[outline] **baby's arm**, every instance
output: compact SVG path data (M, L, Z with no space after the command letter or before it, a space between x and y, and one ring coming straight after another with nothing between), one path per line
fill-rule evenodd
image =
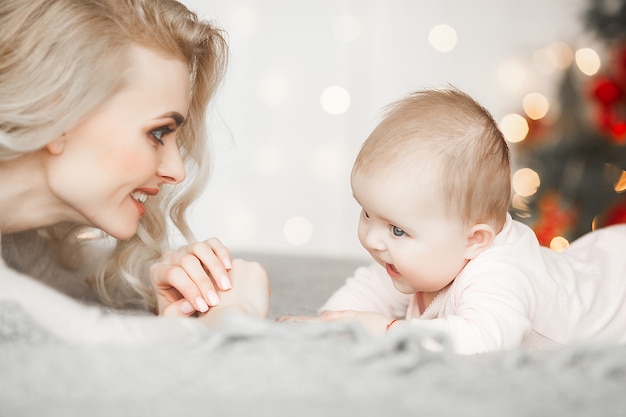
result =
M334 293L318 311L320 314L331 311L346 311L344 310L375 312L391 318L404 318L412 295L403 294L396 289L386 271L379 264L373 264L367 267L358 268L352 277L348 278L345 284Z
M385 270L377 264L373 264L367 267L361 267L356 270L353 276L347 279L345 284L336 291L324 304L318 311L319 317L291 316L278 317L278 321L350 321L359 320L368 332L374 334L384 333L387 324L396 319L405 317L411 295L400 293L393 285Z

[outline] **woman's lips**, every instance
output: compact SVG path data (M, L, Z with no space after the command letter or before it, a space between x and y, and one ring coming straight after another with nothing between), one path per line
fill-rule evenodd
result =
M144 204L131 197L131 199L133 202L138 211L140 216L142 216L145 214L146 210L146 208Z
M144 215L146 211L145 202L148 196L153 196L158 194L160 188L140 188L130 193L131 197L138 211L140 216Z
M393 279L397 279L401 278L401 275L397 270L394 265L390 264L387 263L386 265L385 263L386 271L391 278Z

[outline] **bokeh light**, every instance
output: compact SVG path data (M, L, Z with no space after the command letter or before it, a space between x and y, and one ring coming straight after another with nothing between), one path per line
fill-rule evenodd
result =
M446 24L441 24L433 27L430 31L428 37L429 42L432 47L436 50L440 52L448 52L454 49L457 43L458 39L456 30L450 26Z
M527 218L531 217L531 215L526 199L518 194L513 194L511 204L516 211L516 215L521 218Z
M550 107L548 99L544 95L535 92L526 95L523 99L523 109L526 114L530 119L537 120L543 118L547 113Z
M350 94L348 92L345 88L335 85L324 89L320 97L320 101L323 109L327 112L334 115L338 115L346 112L350 106L351 102Z
M359 38L361 34L361 26L359 20L355 17L351 15L344 15L337 18L334 23L333 28L333 33L336 39L342 42L347 43L353 42Z
M549 245L550 249L560 252L564 250L568 247L569 247L569 241L563 237L561 236L557 236L553 238L552 238Z
M614 188L617 193L621 193L625 191L626 191L626 171L622 171L619 178L616 183Z
M523 63L516 59L508 59L500 63L497 70L497 79L500 86L505 90L511 92L518 92L522 87L526 78L527 72L524 63Z
M512 143L516 143L521 141L525 139L529 131L529 127L528 123L524 117L516 113L512 113L504 116L499 123L499 127L505 138L508 142Z
M309 242L313 234L313 227L311 221L305 217L298 216L288 219L285 223L283 229L283 234L286 241L293 245L301 245Z
M514 173L512 179L512 186L515 193L523 197L527 197L531 196L536 193L540 185L540 178L537 172L529 168L521 168Z
M582 48L577 50L575 54L575 61L580 71L586 75L591 76L596 74L600 69L601 65L601 61L599 56L597 52L590 48Z
M572 64L574 57L574 53L571 47L567 43L558 41L552 43L546 47L536 50L533 55L533 62L536 69L540 72L547 75L551 74L557 70L562 70L567 68Z

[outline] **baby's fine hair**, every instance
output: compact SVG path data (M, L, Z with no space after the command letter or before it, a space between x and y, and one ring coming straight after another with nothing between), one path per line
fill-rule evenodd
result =
M165 57L180 59L188 65L191 85L190 104L185 124L178 130L177 139L187 174L184 184L163 186L159 195L147 201L147 213L140 221L138 233L128 241L117 243L116 253L98 275L97 281L106 301L113 305L117 296L106 289L116 286L121 276L138 296L149 304L154 302L154 295L146 279L148 262L160 256L161 249L167 245L166 212L185 238L192 239L193 235L185 220L185 211L204 188L210 173L206 124L207 107L223 77L228 59L228 46L223 32L212 24L201 20L181 3L174 0L1 0L0 5L0 150L0 161L9 160L40 149L76 125L91 112L123 87L133 58L131 52L136 45L150 49ZM71 226L62 225L49 230L50 235L58 237L68 253L73 254Z
M408 175L418 175L421 169L437 169L441 182L441 194L450 215L457 215L465 224L488 223L499 231L505 221L511 198L510 161L509 149L502 134L490 113L467 94L451 86L444 89L426 89L412 93L386 107L383 118L364 143L355 161L353 171L374 174L382 169L405 169Z

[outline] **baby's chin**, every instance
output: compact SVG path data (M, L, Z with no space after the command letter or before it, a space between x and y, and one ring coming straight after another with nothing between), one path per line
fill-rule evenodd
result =
M412 287L413 286L408 285L405 281L401 280L392 279L392 283L395 289L404 294L411 295L416 293L419 292Z

